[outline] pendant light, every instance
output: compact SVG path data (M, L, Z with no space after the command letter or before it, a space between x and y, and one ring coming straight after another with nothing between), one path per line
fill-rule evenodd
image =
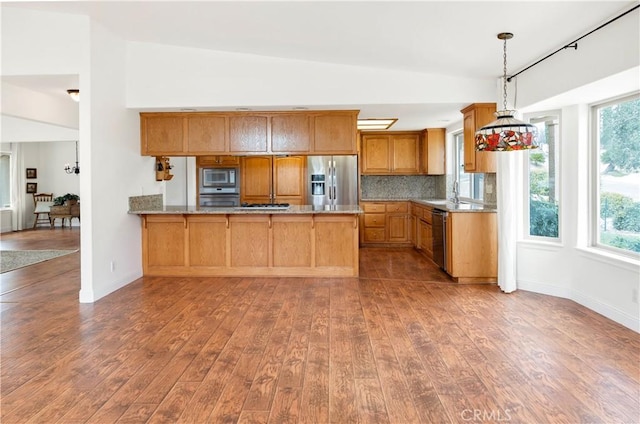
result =
M499 33L497 38L504 41L503 54L503 109L495 113L497 119L479 129L475 134L476 151L509 151L516 150L533 149L537 148L537 130L535 126L531 124L523 122L514 118L515 110L507 110L507 40L513 38L513 33Z

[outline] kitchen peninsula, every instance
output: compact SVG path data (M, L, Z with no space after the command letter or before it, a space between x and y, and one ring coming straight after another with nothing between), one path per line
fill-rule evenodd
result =
M129 213L140 215L142 223L143 272L145 276L259 276L282 277L357 277L359 272L358 237L359 216L362 212L359 206L300 206L292 205L285 208L209 208L172 206L139 208L130 208Z

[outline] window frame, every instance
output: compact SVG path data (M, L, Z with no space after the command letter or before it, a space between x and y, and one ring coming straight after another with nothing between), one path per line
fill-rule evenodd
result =
M609 106L640 98L640 91L635 91L596 102L588 104L589 110L588 116L589 122L589 131L588 136L589 152L588 175L588 211L589 215L588 220L588 248L592 249L599 254L603 254L609 257L623 259L630 259L634 261L640 261L640 253L600 243L600 172L600 144L598 111Z
M563 229L562 220L562 149L560 148L562 135L562 111L558 109L539 111L525 114L523 118L526 122L533 123L537 120L547 116L557 116L558 128L557 132L558 138L555 148L556 162L556 170L555 174L556 184L556 196L558 208L558 233L557 237L551 237L535 235L531 235L530 216L530 176L529 159L531 153L535 153L538 149L527 150L523 158L523 204L523 239L530 241L542 242L554 244L562 244Z
M459 152L462 151L462 155L464 155L464 133L462 129L452 133L453 149L454 154L453 157L453 183L458 183L458 187L460 187L460 172L464 173L470 176L470 194L478 193L480 197L478 198L473 197L459 196L459 199L465 202L482 204L484 201L484 173L474 173L470 172L468 173L464 171L464 159L460 160ZM478 177L482 177L482 183L477 182ZM458 149L460 145L462 148Z

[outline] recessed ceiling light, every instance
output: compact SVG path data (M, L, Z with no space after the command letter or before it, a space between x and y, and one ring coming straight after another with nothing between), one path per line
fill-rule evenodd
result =
M74 101L79 102L79 95L80 97L79 90L77 89L68 89L67 92L68 94Z
M379 118L368 118L364 119L357 119L357 128L360 130L385 130L390 128L397 120L397 118L387 118L383 119Z

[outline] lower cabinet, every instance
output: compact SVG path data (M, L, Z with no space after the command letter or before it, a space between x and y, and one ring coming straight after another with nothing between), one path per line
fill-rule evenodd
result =
M347 277L358 276L359 269L358 240L358 215L312 214L306 215L264 214L196 215L143 215L143 273L148 276L304 276Z
M429 258L433 259L432 219L431 215L433 209L429 207L418 206L414 203L412 206L412 216L415 223L415 228L414 247Z
M495 282L497 278L497 254L498 250L497 237L497 214L492 212L474 213L449 213L446 225L446 263L447 273L453 277L457 282Z
M362 245L373 244L379 244L410 245L411 241L410 236L411 221L408 209L409 202L404 201L400 202L361 202L361 208L365 211L361 218L361 229L360 240Z

